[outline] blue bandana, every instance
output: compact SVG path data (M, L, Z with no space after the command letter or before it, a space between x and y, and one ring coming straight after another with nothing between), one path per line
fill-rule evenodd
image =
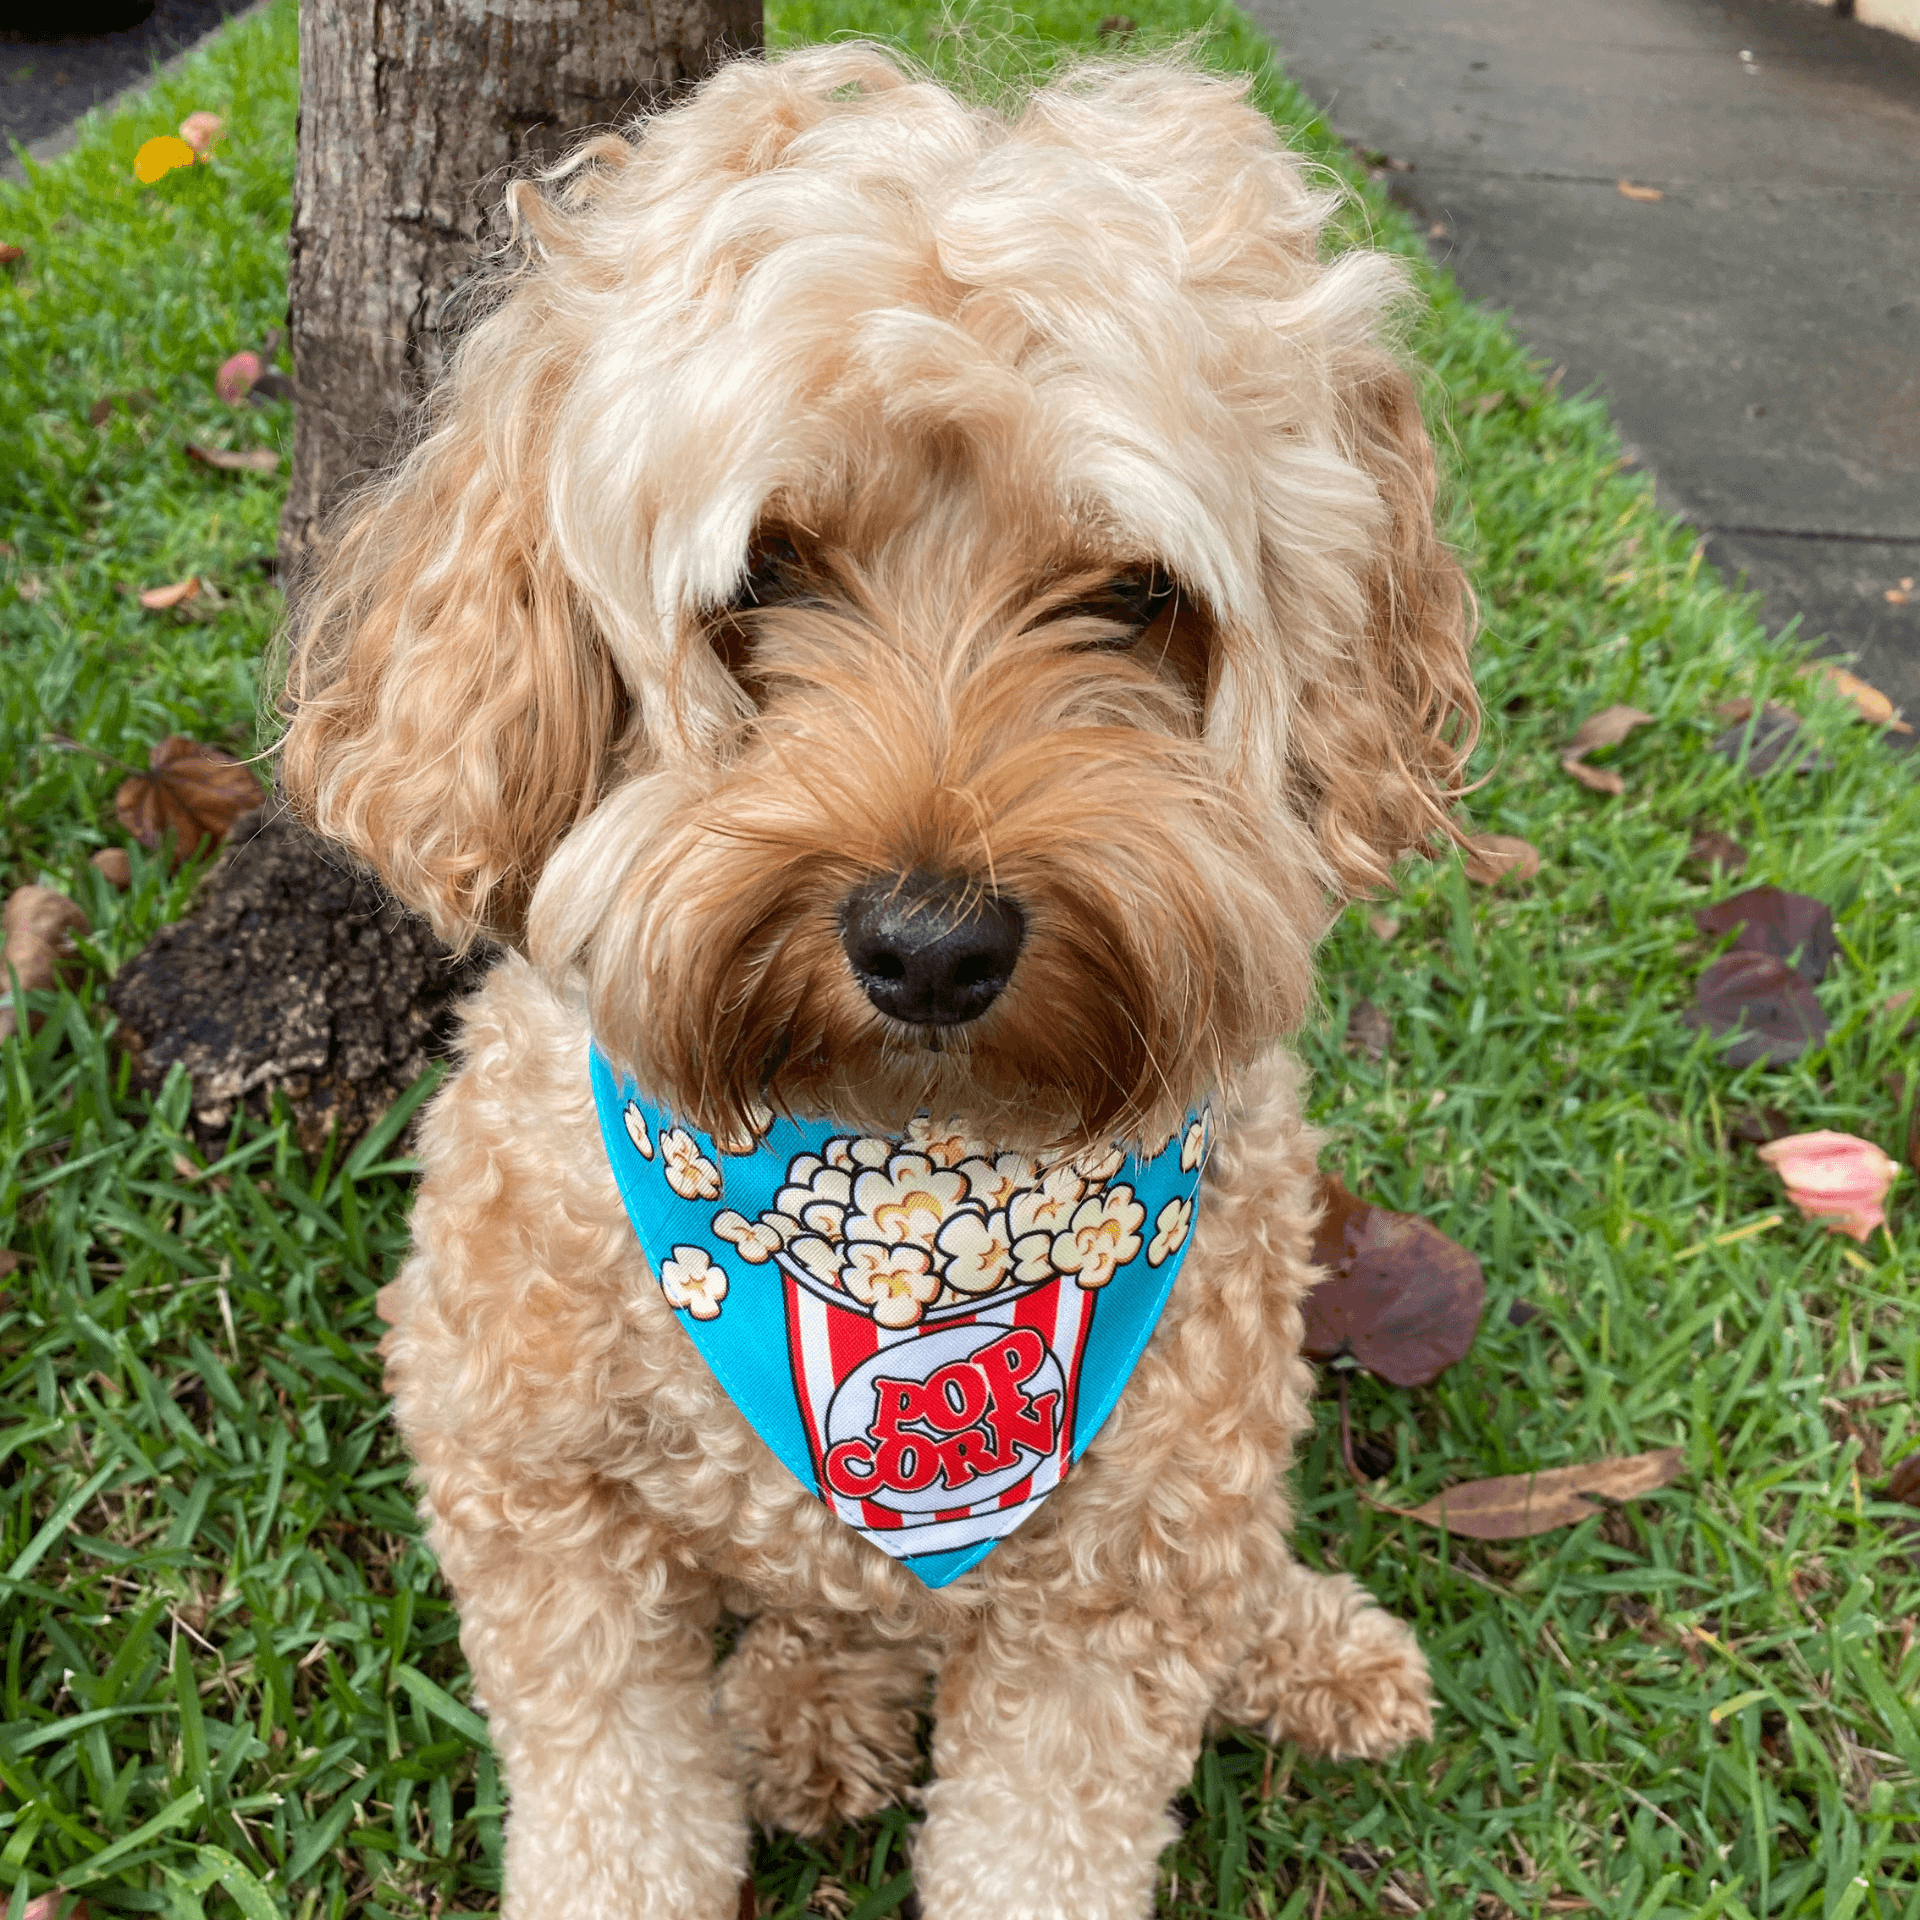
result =
M763 1441L839 1517L934 1588L957 1578L1037 1510L1108 1418L1154 1330L1190 1243L1210 1125L1204 1103L1157 1152L1135 1156L1118 1145L1051 1162L994 1150L920 1118L900 1140L857 1135L827 1124L775 1120L748 1152L727 1152L650 1104L594 1047L590 1069L605 1147L631 1222L658 1282L710 1369Z

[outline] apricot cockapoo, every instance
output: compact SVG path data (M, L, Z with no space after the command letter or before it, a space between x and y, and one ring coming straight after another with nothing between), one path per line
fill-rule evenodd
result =
M423 1121L414 1254L384 1296L390 1383L510 1794L505 1911L516 1918L732 1920L756 1819L806 1832L878 1809L909 1786L930 1682L933 1768L912 1866L925 1920L1116 1920L1149 1912L1170 1809L1215 1715L1335 1756L1382 1756L1430 1726L1426 1669L1409 1633L1352 1584L1289 1559L1284 1475L1313 1384L1299 1352L1317 1157L1284 1041L1310 1006L1313 950L1335 910L1444 827L1474 720L1467 593L1433 526L1434 467L1412 386L1383 331L1403 278L1385 256L1322 250L1336 201L1229 82L1165 61L1079 65L1001 108L964 101L870 44L727 64L687 99L512 192L516 243L404 463L350 511L297 616L283 776L297 808L451 937L507 950L465 1012L460 1069ZM715 1627L744 1618L716 1676Z

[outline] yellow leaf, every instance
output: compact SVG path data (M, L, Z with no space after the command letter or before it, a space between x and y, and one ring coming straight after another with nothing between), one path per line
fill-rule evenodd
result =
M176 135L163 135L150 139L141 146L136 155L134 165L135 177L143 184L153 184L174 168L194 165L196 156L192 147Z
M1627 179L1621 179L1617 184L1619 193L1624 197L1637 202L1658 202L1664 200L1664 193L1661 189L1637 184Z

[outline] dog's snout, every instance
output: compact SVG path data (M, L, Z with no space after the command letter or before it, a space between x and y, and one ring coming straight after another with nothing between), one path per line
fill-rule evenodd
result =
M878 1011L910 1024L942 1026L963 1024L982 1015L1005 988L1014 970L1025 933L1025 916L1014 899L986 893L969 884L916 872L866 881L846 897L840 915L840 937L857 982Z

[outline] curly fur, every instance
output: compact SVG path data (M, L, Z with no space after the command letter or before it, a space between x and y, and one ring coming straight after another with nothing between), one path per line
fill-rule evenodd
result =
M1299 1351L1317 1156L1282 1042L1310 1002L1313 948L1335 906L1445 826L1474 719L1463 579L1433 531L1433 463L1411 387L1381 331L1401 280L1381 255L1319 251L1331 204L1233 85L1164 63L1084 65L1002 113L959 100L868 45L726 67L688 100L516 193L523 249L458 357L417 449L349 515L295 632L283 772L295 804L453 938L516 944L467 1010L462 1069L425 1119L414 1254L387 1295L389 1380L512 1795L506 1911L715 1920L734 1911L752 1817L809 1831L876 1808L906 1783L929 1674L936 1730L915 1874L927 1920L1118 1920L1147 1913L1169 1807L1216 1712L1334 1755L1378 1755L1427 1729L1426 1671L1409 1635L1353 1587L1290 1562L1282 1478L1312 1387ZM801 1489L722 1394L648 1274L603 1154L583 1065L588 1032L663 1105L728 1138L770 1107L894 1130L925 1108L1011 1147L1152 1136L1210 1089L1221 1124L1190 1255L1160 1326L1107 1427L1042 1511L952 1586L930 1592ZM878 1015L848 971L834 912L853 885L919 868L1022 901L1027 938L1007 991L970 1025L922 1034ZM1100 609L1101 582L1150 565L1179 599L1140 636ZM711 1633L723 1609L754 1616L715 1682ZM741 595L775 553L780 591Z

